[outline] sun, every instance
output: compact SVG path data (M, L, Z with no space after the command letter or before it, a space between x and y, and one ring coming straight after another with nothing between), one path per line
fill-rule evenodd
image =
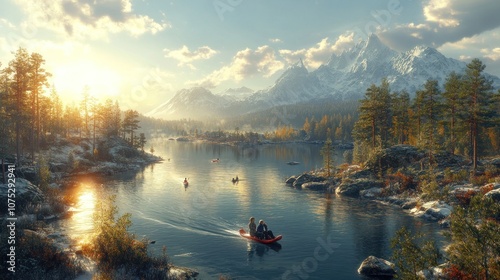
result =
M81 98L85 88L88 88L90 95L94 97L99 101L102 101L108 98L114 99L119 93L121 82L121 78L117 71L107 66L91 60L80 60L71 62L58 65L52 72L54 86L63 99L67 101L74 101L78 102Z

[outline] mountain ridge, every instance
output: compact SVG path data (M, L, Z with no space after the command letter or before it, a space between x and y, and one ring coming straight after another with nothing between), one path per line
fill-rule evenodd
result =
M344 100L354 100L362 98L367 88L372 84L380 84L383 78L387 79L393 92L405 90L412 95L423 86L428 79L434 79L438 81L440 87L443 88L446 79L452 71L459 73L465 73L466 63L455 59L446 57L434 48L423 46L417 46L410 50L403 52L395 51L383 43L376 35L372 34L367 41L361 41L351 48L339 54L332 54L328 62L309 72L301 59L287 68L271 87L251 92L244 87L240 88L243 94L234 97L223 93L215 94L206 89L198 88L184 89L177 92L175 96L150 112L148 116L168 118L179 115L183 108L197 108L190 114L183 112L180 117L200 118L221 116L226 117L265 110L273 107L307 102L321 99ZM494 88L500 88L500 78L484 73L486 77L492 80ZM238 89L227 89L226 93L233 91L238 93Z

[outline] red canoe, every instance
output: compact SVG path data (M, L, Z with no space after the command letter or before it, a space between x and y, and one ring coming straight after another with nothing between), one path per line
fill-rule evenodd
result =
M277 236L273 239L262 240L256 237L253 237L243 229L240 229L239 232L240 235L245 238L261 243L266 244L270 244L282 239L282 235L279 235Z

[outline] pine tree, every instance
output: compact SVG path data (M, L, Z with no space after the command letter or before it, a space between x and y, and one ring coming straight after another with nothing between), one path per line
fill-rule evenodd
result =
M379 89L379 94L377 98L378 111L379 115L379 132L381 140L381 148L385 148L391 144L390 139L390 132L392 129L392 117L393 113L391 109L392 107L391 93L390 91L389 84L386 78L384 78Z
M476 171L477 167L481 127L488 124L491 120L495 113L494 109L490 106L493 104L492 99L492 82L484 77L483 72L486 66L478 59L473 59L467 66L466 73L464 77L464 98L466 111L462 115L462 117L469 126L470 144L472 154L471 155L471 159L473 163L473 169Z
M83 123L83 129L85 133L85 137L89 137L90 135L90 127L89 129L90 123L91 99L90 94L90 92L89 94L90 88L86 85L83 90L82 97L82 99L80 103L80 110L83 115L82 117Z
M390 145L390 132L392 129L392 115L393 113L391 108L392 104L391 95L388 82L385 78L379 88L373 84L366 90L365 97L360 102L358 121L355 123L353 133L355 144L362 145L362 146L369 145L371 150L374 150L377 146L377 140L379 148L383 148ZM365 150L361 146L359 150Z
M43 67L45 61L41 55L37 53L32 53L29 59L30 65L30 71L29 78L31 98L31 128L31 150L32 160L34 160L35 151L38 151L39 147L40 137L41 132L40 115L40 98L41 92L43 88L48 86L47 79L51 74L46 71Z
M327 177L331 177L331 169L335 167L334 158L334 154L335 148L334 148L332 140L328 138L325 143L321 150L321 154L323 157L324 162L324 166L327 172Z
M141 127L138 125L139 121L138 119L139 115L137 111L129 109L129 110L125 111L125 114L122 126L123 126L123 129L125 132L130 134L130 144L134 146L134 131Z
M500 223L497 221L500 216L500 206L492 198L475 195L467 208L456 207L451 217L451 238L452 242L447 251L450 262L460 270L463 274L471 276L471 279L500 279L500 264L498 260L500 257L500 245L498 241L500 238Z
M423 236L422 234L414 234L404 227L397 231L395 236L391 241L391 247L393 251L393 258L399 271L397 275L403 279L412 279L416 280L423 279L418 274L421 270L430 268L437 265L440 255L435 242L431 241L422 242Z
M373 83L367 90L364 99L360 100L359 115L359 119L355 124L353 133L356 140L360 142L360 144L369 144L373 150L376 146L377 126L377 114L378 106L376 100L378 93L378 87Z
M15 135L16 157L17 164L19 165L21 160L22 136L28 116L26 99L29 88L30 63L28 52L23 48L19 48L15 54L14 60L10 61L8 68L4 71L9 75L8 80L9 87L8 91L11 95L13 102L11 103L12 107L9 108L9 114L12 118L15 126Z
M408 140L410 128L410 118L409 114L410 106L410 99L408 91L403 91L400 93L395 93L392 98L393 98L393 123L392 125L393 129L393 133L396 143L403 144L407 142Z
M423 128L424 136L423 134L424 147L429 150L429 160L431 163L433 159L432 155L434 151L437 147L437 125L441 115L441 93L438 87L438 82L435 80L428 80L424 86L424 90L422 92L421 107L423 120L424 122Z
M452 72L447 78L444 86L445 90L443 94L444 101L443 102L443 114L444 120L448 127L447 132L448 136L447 139L449 150L454 155L457 142L457 121L458 113L461 108L460 103L460 96L462 88L462 77L454 72Z

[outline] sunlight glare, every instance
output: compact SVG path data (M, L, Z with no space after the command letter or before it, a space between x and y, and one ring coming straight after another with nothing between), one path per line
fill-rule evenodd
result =
M119 94L121 79L120 75L115 71L109 68L100 65L92 61L82 61L84 60L58 66L53 73L54 84L57 90L63 97L63 99L74 101L79 101L85 87L88 86L90 95L101 100L114 97Z
M78 199L76 205L76 210L74 214L70 219L69 223L69 227L71 230L71 235L79 237L85 239L85 236L88 236L88 233L92 232L94 226L93 221L93 217L96 204L95 190L89 187L83 186L80 188L83 190L77 194ZM78 242L85 242L85 240L81 240Z

